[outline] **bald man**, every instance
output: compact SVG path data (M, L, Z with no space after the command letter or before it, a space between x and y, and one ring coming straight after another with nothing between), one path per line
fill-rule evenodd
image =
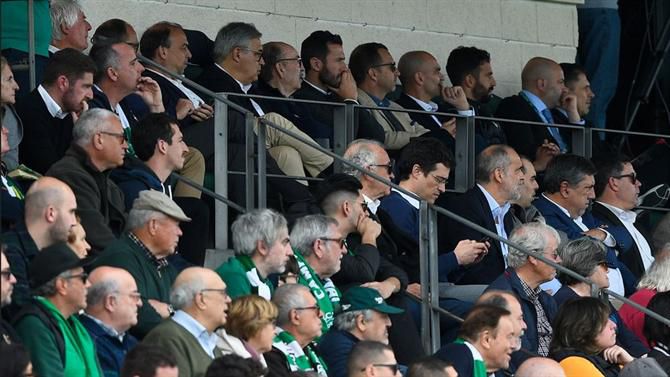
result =
M533 377L541 374L544 377L566 377L565 373L560 364L552 359L541 357L528 358L525 362L523 362L514 375L517 377Z
M77 223L75 215L77 204L74 194L68 185L57 179L49 177L42 177L33 183L25 197L25 210L24 215L25 229L21 230L15 229L3 234L3 241L7 244L6 256L11 266L11 271L17 281L14 287L10 312L26 303L30 299L29 279L27 266L40 250L57 242L66 242L71 227Z
M226 323L226 311L231 300L226 291L226 285L217 273L209 269L197 267L192 267L184 270L178 275L172 287L170 298L171 303L177 311L170 319L166 320L149 332L143 340L143 344L156 345L164 348L174 356L177 362L180 377L203 376L214 358L222 356L222 352L216 345L217 335L213 332Z
M105 375L114 375L121 370L127 352L136 346L138 340L126 332L137 323L138 308L143 305L135 280L132 275L123 269L104 266L93 269L88 278L91 285L87 293L87 306L84 313L79 317L80 321L84 326L95 343L98 360Z
M575 111L569 111L570 117L575 116L576 112L577 100L575 94L570 94L565 86L563 72L559 64L549 58L535 57L528 61L522 72L522 91L518 94L503 99L498 106L496 117L549 124L555 124L551 110L560 106L564 108L575 109ZM543 172L546 168L547 163L557 154L564 153L569 150L569 141L561 137L558 128L550 126L528 125L509 122L504 125L505 130L509 144L521 154L531 159L537 172ZM576 123L580 119L570 119L570 123Z

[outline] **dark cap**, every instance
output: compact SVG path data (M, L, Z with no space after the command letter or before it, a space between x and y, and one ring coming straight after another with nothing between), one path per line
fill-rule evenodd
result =
M404 312L403 309L393 306L387 304L377 290L370 288L358 286L350 288L343 296L341 308L343 312L346 312L369 309L388 314L396 314Z
M42 249L33 259L28 267L30 288L33 289L40 287L62 273L75 268L86 266L92 262L92 258L88 257L81 260L70 247L65 242L60 242Z

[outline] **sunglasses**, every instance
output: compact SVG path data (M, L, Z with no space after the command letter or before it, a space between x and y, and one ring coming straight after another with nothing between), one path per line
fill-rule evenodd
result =
M399 365L397 364L372 364L373 367L386 367L390 369L395 376L399 371ZM365 372L366 368L364 368L360 370Z
M73 279L80 279L82 283L86 283L88 276L88 274L86 273L80 273L82 274L77 274L65 277L64 279L68 280Z
M616 179L629 178L631 182L631 183L635 184L637 181L637 177L636 173L631 173L622 175L614 176L612 177Z
M390 67L391 71L394 72L397 70L396 63L394 62L388 62L390 63L385 63L373 65L372 64L371 68L378 68L387 66Z
M318 239L325 241L329 241L338 243L341 248L346 248L347 246L346 239L344 238L329 238L323 237Z

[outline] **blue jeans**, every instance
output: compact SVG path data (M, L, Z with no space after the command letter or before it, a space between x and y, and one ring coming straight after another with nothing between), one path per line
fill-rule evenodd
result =
M606 120L607 108L617 89L621 26L620 18L617 9L597 8L578 8L579 43L576 61L583 66L591 85L592 90L595 94L590 107L590 111L586 118L598 128L606 128ZM604 134L600 133L600 138L604 140Z

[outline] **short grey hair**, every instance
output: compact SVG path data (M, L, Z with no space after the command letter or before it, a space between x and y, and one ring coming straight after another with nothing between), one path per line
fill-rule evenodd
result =
M278 308L277 325L281 327L290 322L290 314L291 310L308 305L306 301L301 293L302 292L310 293L307 287L299 284L286 284L279 287L273 294L272 301Z
M598 266L599 263L606 261L606 256L607 250L604 244L600 241L587 237L582 237L569 242L559 249L559 255L561 259L561 265L573 271L581 276L586 277L590 276ZM582 281L559 271L558 278L563 285L573 285Z
M383 149L384 148L383 144L378 141L369 139L356 139L349 144L343 156L343 158L363 168L366 168L376 163L376 157L374 151L371 147L373 146L377 146ZM342 168L342 172L360 179L363 173L349 165L343 164Z
M520 226L514 229L509 239L510 242L518 245L529 252L531 256L540 256L544 254L544 250L548 243L547 236L553 236L558 245L560 242L560 237L557 231L550 226L537 222L531 222ZM513 247L509 247L508 254L508 266L514 268L518 268L527 263L527 254Z
M476 168L475 173L477 182L482 183L489 183L491 175L495 170L499 168L505 171L511 164L510 152L511 148L505 145L492 145L477 156L476 161Z
M58 279L62 279L67 278L71 276L71 271L68 270L61 273L47 282L38 287L33 288L32 291L33 295L38 296L47 297L51 297L55 296L57 292L56 287L56 283Z
M143 227L146 223L153 219L157 219L159 220L169 217L161 212L153 210L145 209L138 209L132 208L129 213L128 218L126 224L126 230L130 231L136 229Z
M115 114L108 110L100 108L95 108L84 111L74 125L72 133L73 141L76 144L81 147L85 147L91 143L94 135L105 130L108 124L108 120L117 117Z
M373 310L369 309L365 309L361 310L356 310L347 312L343 312L336 316L334 320L334 324L335 328L342 331L346 331L351 332L356 328L356 320L359 315L363 315L364 321L371 321L373 318Z
M117 281L113 279L103 279L90 286L87 291L87 307L92 307L104 302L104 301L108 296L117 294L119 291L119 285Z
M313 245L316 240L323 237L328 237L329 232L329 228L331 225L338 226L338 222L333 218L320 214L316 214L314 215L308 215L296 220L290 235L291 242L294 247L299 250L302 256L306 257L313 254Z
M287 227L287 222L284 216L277 212L271 209L256 209L240 215L238 217L231 226L234 250L237 255L251 255L255 252L258 240L262 241L269 247L276 242L279 237L280 230Z
M657 259L650 267L640 280L638 284L638 289L645 288L662 292L670 291L670 257L662 259Z
M231 22L220 29L216 37L213 48L213 55L214 61L218 63L224 60L232 51L236 47L249 47L249 44L252 39L261 38L262 34L256 28L253 24L240 22Z
M83 12L82 6L78 0L51 0L50 9L50 13L52 36L52 40L60 40L64 37L60 26L64 26L68 28L72 27L77 21L79 16L79 12Z
M191 306L197 294L206 288L205 281L199 276L194 276L193 279L181 282L179 285L174 285L171 290L170 295L170 302L176 310L182 310Z

